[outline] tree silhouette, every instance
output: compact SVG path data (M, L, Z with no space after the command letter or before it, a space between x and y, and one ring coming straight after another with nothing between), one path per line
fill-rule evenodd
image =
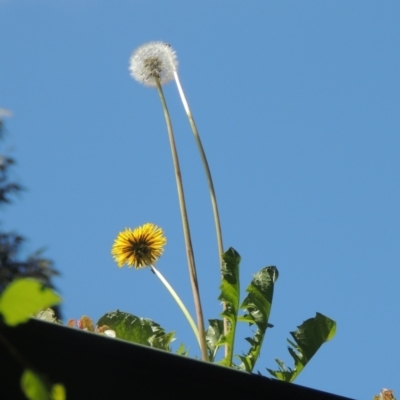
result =
M53 276L58 275L58 273L53 267L53 261L41 257L41 251L38 251L24 259L20 256L25 239L25 237L13 232L3 232L0 225L0 294L10 282L18 278L25 278L29 277L37 279L45 285L54 288L51 280ZM11 203L13 197L23 191L22 186L9 180L10 169L15 163L14 159L3 154L0 154L0 206ZM3 117L8 115L4 113L0 113L0 140L4 139L5 130Z

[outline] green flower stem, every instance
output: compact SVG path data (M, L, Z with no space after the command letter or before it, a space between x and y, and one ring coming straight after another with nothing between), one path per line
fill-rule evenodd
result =
M222 232L216 196L211 173L204 149L191 111L182 87L180 81L177 71L174 68L174 76L180 96L192 130L202 161L205 171L208 183L214 217L219 258L221 274L222 276L222 255L224 252L223 247ZM226 335L228 328L228 322L226 318L224 318L224 334ZM223 309L224 311L226 306L223 302Z
M168 282L158 270L152 265L150 265L150 266L152 270L157 276L161 281L167 289L178 305L188 321L198 341L200 347L201 349L201 343L198 329L190 314L184 304L181 300L178 295Z
M167 126L173 161L177 186L184 235L190 278L195 305L198 329L200 336L200 344L203 360L208 361L208 355L205 336L205 332L203 314L201 305L199 289L195 264L188 219L185 201L181 174L174 136L170 117L161 84L158 76L154 76L155 81L162 105Z

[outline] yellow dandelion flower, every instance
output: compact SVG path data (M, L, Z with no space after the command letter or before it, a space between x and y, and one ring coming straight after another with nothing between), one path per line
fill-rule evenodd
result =
M166 239L163 235L162 229L151 223L147 223L134 229L126 228L124 231L120 232L114 242L111 253L119 267L122 267L125 263L130 267L134 266L136 269L146 267L155 263L162 254L166 243Z

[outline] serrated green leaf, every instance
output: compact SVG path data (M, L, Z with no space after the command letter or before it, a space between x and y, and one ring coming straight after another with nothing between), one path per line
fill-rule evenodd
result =
M253 279L246 290L248 294L241 305L240 308L246 311L246 315L238 317L238 321L256 325L257 327L253 338L245 339L252 345L246 355L241 356L237 356L242 362L241 368L249 372L252 372L259 356L262 345L265 335L266 329L271 326L268 322L272 304L274 284L278 278L279 273L275 266L269 266L261 269L258 273L254 275Z
M176 352L176 353L180 355L185 356L187 357L189 354L189 348L185 348L184 344L182 342L179 347Z
M0 312L3 316L5 323L10 326L15 326L25 322L34 314L45 308L59 304L61 302L61 298L51 289L43 286L43 284L33 279L25 278L27 279L19 279L14 281L7 286L0 298Z
M149 346L160 349L171 351L169 344L174 340L175 332L166 333L164 329L161 326L150 319L140 318L132 314L115 310L117 311L107 313L98 320L97 325L98 326L106 325L116 332L116 337L122 339L136 343Z
M280 361L282 360L276 359L275 359L277 363L281 369L282 371L286 372L287 370L286 366L285 366L284 362Z
M223 336L223 321L218 319L209 320L210 325L206 332L206 341L209 353L209 362L214 362L216 354L220 346L220 342Z
M252 370L251 359L251 357L246 355L235 355L235 357L241 360L241 364L237 366L237 369L245 371L247 371L247 372Z
M288 343L293 347L288 347L288 351L294 360L294 369L286 368L283 362L277 359L276 360L280 370L275 370L267 369L271 375L280 380L288 382L293 382L321 346L324 343L332 339L336 332L336 322L329 318L317 312L316 316L305 321L299 326L297 330L290 333L294 340L294 342L288 339Z
M254 318L249 314L245 314L241 316L238 316L238 322L245 322L250 324L248 325L253 325L254 323Z
M165 333L164 330L162 334L160 330L158 330L158 334L149 338L149 342L152 347L165 350L171 350L169 345L175 340L174 335L175 337L175 332L173 332Z
M222 256L222 278L220 287L221 291L220 296L217 298L225 303L225 311L220 315L228 320L229 324L228 332L219 340L219 345L226 344L228 349L226 357L219 363L222 365L231 366L233 357L234 339L236 330L237 316L239 309L240 293L239 270L239 266L241 258L238 252L231 247ZM214 350L209 349L212 353Z

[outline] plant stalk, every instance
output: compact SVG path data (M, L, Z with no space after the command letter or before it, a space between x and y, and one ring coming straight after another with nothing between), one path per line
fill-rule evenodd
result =
M178 295L172 287L159 271L152 265L150 265L151 270L152 270L161 281L167 289L178 305L188 321L198 341L201 350L201 343L198 329L189 312L182 301L179 297Z
M186 113L198 148L204 168L208 183L213 211L219 257L221 276L222 278L222 263L223 245L222 232L218 208L216 196L211 173L202 142L190 108L185 95L176 69L174 67L174 78ZM224 317L224 334L226 335L228 331L228 320ZM225 348L225 356L227 356L228 350L226 345ZM225 310L226 306L223 302L223 310Z
M203 361L208 361L208 355L205 337L205 332L203 315L201 303L193 250L185 201L181 174L176 146L170 117L163 91L158 76L154 76L157 88L162 105L167 127L171 149L177 186L184 235L190 278L194 300L199 334L202 357Z

